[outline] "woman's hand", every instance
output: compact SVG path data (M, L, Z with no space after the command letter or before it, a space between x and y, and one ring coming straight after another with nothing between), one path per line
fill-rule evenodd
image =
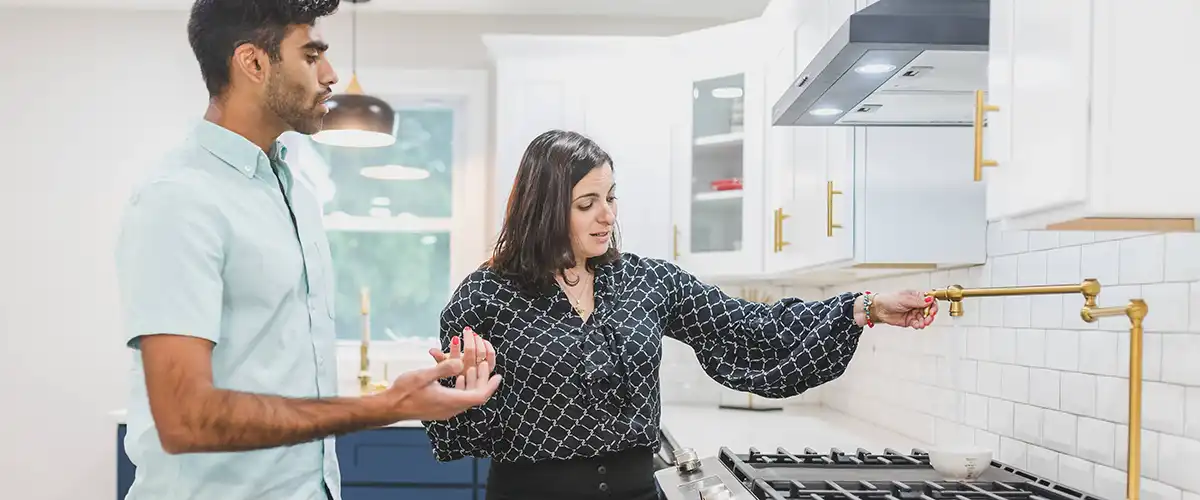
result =
M449 353L444 353L435 348L428 351L437 363L447 359L461 359L463 363L462 375L466 375L468 369L474 368L483 362L487 362L487 366L495 368L496 353L492 345L473 331L469 326L463 329L462 335L452 338Z
M861 296L855 308L855 319L858 324L866 324L868 317L871 322L901 327L910 327L916 329L922 329L931 324L938 311L938 305L936 300L912 289L906 291L871 294L870 311L862 311L863 300Z

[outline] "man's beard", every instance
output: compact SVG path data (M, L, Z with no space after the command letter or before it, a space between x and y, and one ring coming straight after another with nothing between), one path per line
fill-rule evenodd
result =
M316 104L316 97L311 97L301 84L292 84L278 72L274 72L269 79L266 91L266 104L269 110L275 114L291 129L301 134L310 135L319 132L322 128L323 116Z

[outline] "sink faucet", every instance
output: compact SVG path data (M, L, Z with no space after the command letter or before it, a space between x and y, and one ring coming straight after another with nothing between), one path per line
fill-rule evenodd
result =
M1128 426L1128 452L1126 496L1127 500L1138 500L1140 489L1141 390L1143 359L1143 323L1149 309L1143 299L1132 299L1124 306L1098 307L1096 299L1102 287L1096 279L1086 279L1080 284L977 288L965 288L955 285L929 291L926 295L935 299L950 302L950 316L955 317L963 316L963 298L978 297L1059 294L1083 294L1084 304L1080 311L1080 316L1085 322L1093 323L1104 317L1126 315L1130 322L1130 344Z

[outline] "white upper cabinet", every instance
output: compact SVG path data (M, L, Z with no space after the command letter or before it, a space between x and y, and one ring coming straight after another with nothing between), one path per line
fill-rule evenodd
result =
M1198 129L1193 117L1200 113L1200 101L1189 97L1195 84L1190 69L1196 47L1200 47L1200 33L1193 29L1200 21L1200 3L1193 0L1157 0L1149 2L991 0L988 93L984 109L987 125L978 159L987 187L987 217L1013 229L1160 230L1195 230L1194 218L1200 215L1200 196L1196 196L1200 170L1189 166L1184 152L1196 141Z
M956 115L955 106L969 105L974 85L982 84L987 51L981 45L972 59L950 51L903 56L887 50L852 54L853 47L839 52L839 41L848 34L843 28L852 13L875 2L828 0L805 2L790 48L769 48L776 58L768 62L767 163L769 213L783 213L782 222L772 221L767 239L766 270L771 278L822 284L942 267L978 264L986 261L985 191L972 177L973 137L969 109ZM793 74L787 83L779 86L773 75L783 52L790 49L794 56ZM811 97L795 97L813 85L829 87L836 80L840 82L800 110L791 104ZM956 77L963 69L978 68L976 82ZM895 76L874 77L874 67L883 67ZM943 118L960 122L948 128L936 122ZM790 174L778 173L784 163L791 163ZM861 91L861 96L850 102L843 97ZM790 191L774 183L792 181ZM843 63L845 69L827 69Z
M492 228L498 232L522 155L533 137L552 129L572 130L588 135L612 156L618 200L618 232L622 250L653 258L672 259L672 226L670 198L664 194L670 184L671 136L672 115L664 110L661 97L666 94L672 73L662 66L668 48L662 39L650 38L490 35L483 38L496 64L496 147L493 179Z
M673 202L674 238L677 260L681 266L705 279L714 280L754 277L762 273L764 168L764 112L765 108L760 20L755 19L677 35L669 39L672 56L665 64L674 71L673 84L664 101L668 105L652 108L647 112L669 112L674 120L672 148L672 183L670 191Z

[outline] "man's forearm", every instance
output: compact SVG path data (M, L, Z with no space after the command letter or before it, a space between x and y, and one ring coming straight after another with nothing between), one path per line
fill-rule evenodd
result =
M386 406L378 397L309 399L282 397L209 388L183 400L188 402L179 411L176 425L158 427L165 450L172 453L243 451L290 445L318 440L326 437L389 424Z

